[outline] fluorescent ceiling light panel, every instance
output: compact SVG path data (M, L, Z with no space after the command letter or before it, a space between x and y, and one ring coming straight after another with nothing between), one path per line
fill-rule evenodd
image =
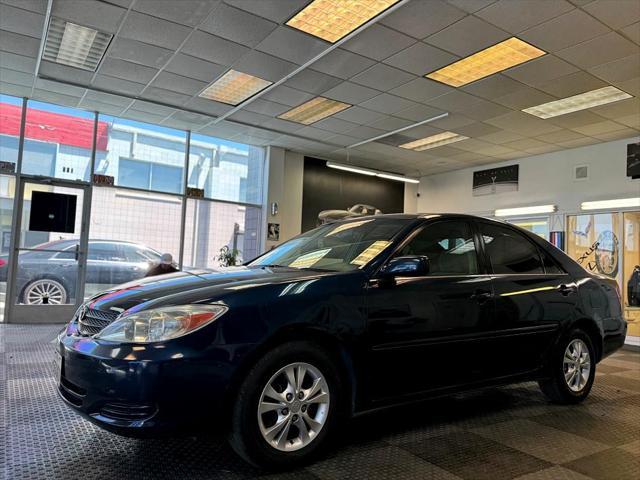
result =
M73 23L51 16L44 50L42 54L42 59L90 71L96 70L112 38L111 34L104 33L91 28Z
M412 178L383 172L345 165L339 164L333 162L327 161L326 164L327 167L370 176L376 176L380 178L418 184L419 180Z
M557 207L554 205L541 205L537 206L521 207L516 208L496 209L494 215L497 217L518 216L523 215L541 214L548 213L552 213L556 211Z
M472 82L534 59L546 54L546 52L515 37L512 37L506 40L426 75L426 77L454 87L460 87Z
M278 116L279 118L307 125L309 125L348 108L353 105L322 97L316 97Z
M334 43L358 28L399 1L400 0L314 0L288 21L286 25L322 39L330 43Z
M442 133L434 135L410 142L399 145L400 148L408 149L416 151L422 151L433 148L468 139L469 137L455 133L456 132L447 131Z
M609 200L581 202L581 210L601 210L608 209L627 208L640 207L640 197L636 197L634 198L615 199Z
M237 105L272 84L272 82L244 73L230 69L202 92L198 95L204 98L232 105Z
M578 111L627 99L633 96L613 86L609 86L554 101L527 108L521 111L541 118L546 119Z

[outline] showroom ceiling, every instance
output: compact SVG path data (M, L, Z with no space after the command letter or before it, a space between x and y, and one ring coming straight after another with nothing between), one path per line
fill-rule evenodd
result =
M412 175L430 174L638 135L640 130L640 8L638 0L447 0L412 0L401 3L390 13L282 83L283 79L333 45L285 24L311 0L52 0L51 18L72 22L113 36L95 72L42 59L38 66L47 6L45 0L0 0L0 92L23 96L260 145L273 145L367 167ZM424 76L514 36L545 53L522 64L459 87L453 87ZM613 103L545 119L521 111L531 107L611 85L633 97ZM239 108L213 100L211 85L224 75L239 76L231 70L263 80L259 86L277 84ZM457 141L421 151L399 147L436 134L439 140L453 138ZM353 148L344 148L447 112L441 119ZM319 96L333 101L313 101L310 112L295 110L285 118L301 119L309 126L277 117ZM324 109L333 115L314 122Z

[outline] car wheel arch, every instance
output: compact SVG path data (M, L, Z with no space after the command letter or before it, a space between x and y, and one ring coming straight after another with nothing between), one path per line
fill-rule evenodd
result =
M257 364L266 353L283 344L294 341L304 341L311 342L319 346L338 362L338 370L344 383L346 397L350 399L347 413L350 417L355 410L357 391L357 379L352 352L341 342L332 335L322 330L308 326L291 326L276 333L261 344L248 355L234 373L230 381L223 400L224 411L230 411L234 403L234 399L244 379L251 368Z

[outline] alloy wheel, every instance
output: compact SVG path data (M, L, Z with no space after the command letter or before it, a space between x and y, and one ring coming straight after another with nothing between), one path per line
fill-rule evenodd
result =
M287 452L301 449L313 442L324 426L328 417L330 402L330 394L327 382L319 369L308 363L297 362L287 365L276 372L269 380L263 390L259 401L257 414L260 431L265 441L272 447L278 450Z
M588 347L582 339L573 339L565 349L563 364L564 375L566 383L570 390L577 393L582 391L588 382L591 369L591 361Z
M67 294L62 284L54 280L48 279L42 279L34 282L27 286L24 293L24 299L26 304L32 304L36 305L49 304L56 305L65 304L67 300Z

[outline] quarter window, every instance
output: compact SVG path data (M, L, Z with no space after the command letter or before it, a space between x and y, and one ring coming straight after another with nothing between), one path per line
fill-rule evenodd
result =
M478 265L475 245L470 227L466 222L451 221L435 223L424 228L405 246L400 250L399 255L421 255L429 258L429 275L469 275L478 273Z
M541 274L545 273L543 265L537 247L521 234L513 230L497 225L490 225L482 223L480 229L484 242L486 251L488 255L493 269L493 273L498 274Z

